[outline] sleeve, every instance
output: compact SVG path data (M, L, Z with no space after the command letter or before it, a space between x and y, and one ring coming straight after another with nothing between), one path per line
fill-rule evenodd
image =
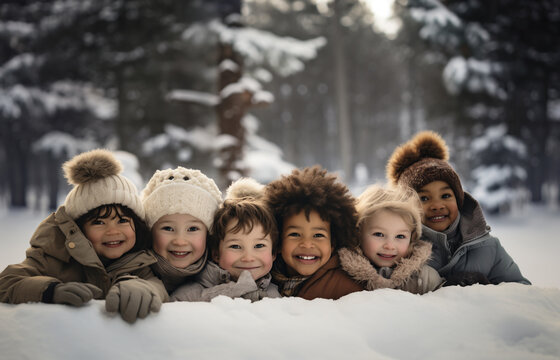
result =
M28 302L40 302L44 300L43 295L49 288L52 283L60 283L61 281L54 277L44 275L48 273L46 270L49 266L49 257L45 255L41 249L37 248L30 248L27 252L27 257L22 263L10 265L0 274L0 301L7 303L17 304Z
M492 284L498 284L502 282L516 282L524 284L531 285L531 282L522 275L518 266L507 252L501 245L498 239L496 239L496 250L494 263L487 277Z

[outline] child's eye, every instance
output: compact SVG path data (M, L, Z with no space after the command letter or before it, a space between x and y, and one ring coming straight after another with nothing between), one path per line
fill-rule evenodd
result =
M321 233L317 233L312 236L316 238L321 238L325 237L325 235Z
M121 217L123 218L119 218L119 223L128 223L132 220L129 218Z
M428 201L428 197L426 196L421 196L419 197L421 202L423 202Z
M397 234L396 239L405 239L409 238L405 235L401 234L399 235L398 236Z
M234 244L230 245L229 244L228 248L235 249L241 249L240 245Z
M164 231L170 231L168 232L174 231L172 227L170 226L164 226L160 229Z
M91 225L101 225L105 223L100 219L95 219L91 221Z
M258 248L262 248L266 247L266 244L262 243L263 244L257 244L253 247Z
M380 232L374 232L372 235L375 237L384 237L384 234Z
M288 233L287 236L290 237L299 237L300 235L299 233L293 232L292 233Z
M190 232L194 232L199 230L199 227L195 226L190 226L192 227L189 227L187 231Z
M442 197L443 199L447 199L452 197L454 195L450 194L446 193L447 194L443 194Z

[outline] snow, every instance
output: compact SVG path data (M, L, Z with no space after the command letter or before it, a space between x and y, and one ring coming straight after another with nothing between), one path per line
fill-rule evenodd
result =
M450 359L558 359L560 355L560 265L556 259L560 251L558 209L536 207L508 217L488 219L495 234L519 265L524 275L533 282L532 286L516 284L444 288L421 296L394 290L381 290L350 294L336 301L320 299L309 301L297 298L267 299L254 303L247 300L218 297L210 303L166 303L161 311L131 325L105 312L103 301L94 301L81 308L43 304L0 305L0 352L5 359L89 359L110 358L133 359L182 359L186 358L207 359L223 358L234 359L260 358L271 359L302 358L341 359ZM29 211L9 211L0 209L1 267L21 261L29 238L38 224L48 214Z

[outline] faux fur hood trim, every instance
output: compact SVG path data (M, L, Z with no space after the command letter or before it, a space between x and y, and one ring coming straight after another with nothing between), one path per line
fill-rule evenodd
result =
M364 285L365 290L373 290L381 288L390 288L395 289L402 288L414 273L419 272L422 266L426 264L430 257L432 247L431 243L420 240L413 246L412 255L403 259L397 264L389 280L380 275L377 270L367 257L363 253L362 248L357 248L353 250L345 248L339 250L339 256L342 268L356 281Z

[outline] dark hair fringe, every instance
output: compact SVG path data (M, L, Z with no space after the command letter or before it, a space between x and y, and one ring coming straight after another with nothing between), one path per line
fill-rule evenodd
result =
M81 216L75 222L84 234L84 227L85 223L91 220L100 218L101 219L107 218L111 215L112 211L116 212L119 219L123 216L129 217L133 220L136 237L135 245L126 253L131 253L151 248L152 242L151 233L145 222L131 209L124 205L120 204L106 204L93 209Z
M335 250L345 247L358 247L357 222L358 216L355 206L355 200L346 185L339 181L337 177L316 164L316 166L293 170L291 174L269 183L265 188L265 199L276 217L279 231L283 231L283 220L302 211L308 218L311 211L316 211L323 220L330 223L331 243Z

